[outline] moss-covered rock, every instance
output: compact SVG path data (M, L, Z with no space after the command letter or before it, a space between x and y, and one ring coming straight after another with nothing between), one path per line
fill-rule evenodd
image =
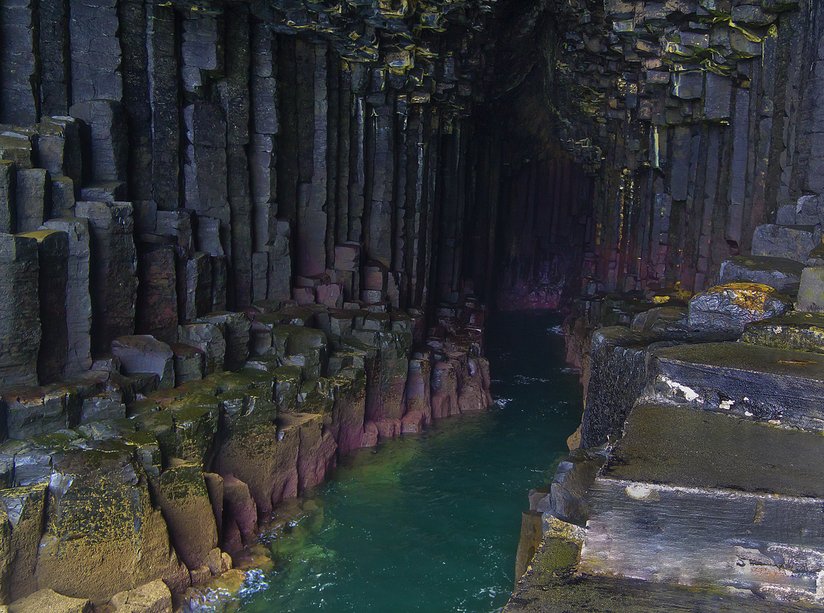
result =
M86 447L58 450L52 454L53 470L50 483L45 532L41 539L36 569L36 579L39 586L46 586L70 596L87 597L97 602L107 602L115 592L133 588L160 577L179 590L188 582L188 574L179 561L170 543L166 524L159 510L153 508L145 474L133 456L133 451L127 444L109 443L91 444Z
M200 464L178 462L163 471L154 482L154 488L158 502L169 529L172 541L179 556L189 569L194 569L204 564L209 553L218 543L218 534L216 520Z
M62 595L51 589L42 589L25 598L12 603L8 609L9 613L42 613L47 611L51 613L90 613L93 609L92 604L87 598L74 598Z
M116 613L172 613L172 595L169 589L163 581L156 580L134 589L118 593L111 600L110 605Z
M296 468L299 439L296 433L281 432L275 421L264 421L236 420L224 436L213 463L214 470L225 477L232 475L246 483L261 514L268 514L285 495L297 495L297 477Z
M824 314L816 313L791 312L776 318L748 325L741 339L741 342L775 348L820 353L824 353Z
M322 377L318 379L305 381L301 386L298 396L298 410L303 413L310 413L328 416L330 422L334 403L334 388L332 380L326 377Z
M298 425L300 434L300 445L297 465L298 479L298 493L324 482L327 472L335 467L337 445L333 436L324 424L324 416L320 415L294 414L296 422L292 425Z
M334 396L331 428L340 454L347 454L363 445L364 430L366 389L366 374L363 368L348 367L341 370L332 380Z
M282 366L274 371L275 383L275 400L278 407L281 412L295 412L297 409L298 395L300 391L303 376L301 368L296 366Z
M46 482L32 486L20 487L0 490L0 503L5 510L11 530L9 555L10 571L8 579L8 597L12 600L17 600L36 591L35 571L40 540L44 528L46 495L48 488Z
M130 410L138 431L152 433L157 439L164 459L168 462L170 458L177 458L205 465L213 452L214 440L218 430L220 409L216 383L207 379L201 381L191 382L176 390L175 394L158 394L145 401L131 405Z
M783 314L792 308L792 301L772 288L766 285L754 283L730 283L713 287L704 292L693 297L689 304L688 318L690 327L715 331L728 332L731 338L736 338L742 334L746 325L753 322L771 318Z

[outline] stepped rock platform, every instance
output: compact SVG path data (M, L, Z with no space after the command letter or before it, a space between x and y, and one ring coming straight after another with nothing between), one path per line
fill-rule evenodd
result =
M740 343L707 343L663 348L654 351L649 373L651 392L676 403L685 403L702 410L719 411L736 415L743 418L772 422L776 424L819 432L824 431L824 357L818 354L770 348Z

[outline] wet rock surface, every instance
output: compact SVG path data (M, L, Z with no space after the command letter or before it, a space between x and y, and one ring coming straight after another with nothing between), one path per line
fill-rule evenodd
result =
M689 325L694 328L727 333L733 338L742 333L747 324L781 315L792 308L792 302L768 285L749 283L730 283L725 285L715 286L702 293L697 295L690 300L688 314Z
M96 605L161 578L177 593L225 568L215 550L240 551L278 503L323 480L339 454L424 428L431 420L484 409L490 402L488 365L483 356L483 301L505 308L559 307L582 291L587 308L574 354L590 391L580 436L585 447L617 440L637 397L779 426L818 431L822 417L817 323L803 323L788 311L821 311L824 150L821 9L813 1L755 2L550 0L526 11L508 2L388 3L74 1L66 3L23 1L0 6L0 412L4 498L27 512L0 527L0 593L32 607L81 607L45 589L93 599ZM28 568L39 530L33 586L8 569L12 555ZM21 517L36 507L45 482L44 524ZM804 600L814 592L792 583Z

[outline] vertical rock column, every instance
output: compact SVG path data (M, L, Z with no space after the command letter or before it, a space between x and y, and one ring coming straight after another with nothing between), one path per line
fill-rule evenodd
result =
M16 216L16 226L18 232L35 231L44 221L47 215L46 208L49 190L47 171L40 168L19 169L16 174L15 198Z
M177 337L178 311L176 262L174 248L167 245L145 245L141 247L138 259L138 274L139 282L136 307L136 329L139 334L149 334L164 342L170 343L175 342Z
M151 110L151 171L152 195L159 210L175 210L179 204L179 141L178 88L178 66L175 45L175 17L173 8L148 2L145 6L147 33L147 50L149 99Z
M68 49L69 51L68 2L64 0L39 0L39 43L41 78L40 83L40 103L42 115L67 116L69 105L69 85L70 79Z
M127 177L128 154L129 148L126 120L120 104L109 100L96 100L74 104L71 108L71 115L85 122L89 128L89 150L85 152L90 163L86 169L87 179L98 184L108 184L113 194L118 190L118 184L124 184Z
M197 213L197 250L208 253L213 257L224 257L224 249L221 233L228 226L230 219L226 178L226 123L220 108L216 105L206 101L197 101L183 109L183 114L188 142L186 148L186 157L184 165L185 207Z
M92 350L95 355L108 353L112 340L120 336L133 334L135 326L135 309L137 282L136 271L136 254L133 236L133 212L131 203L78 202L77 207L77 216L88 220L91 238L91 288L93 316L92 337Z
M278 122L276 67L273 48L275 41L270 30L263 23L255 23L252 28L251 51L251 93L252 129L249 159L252 197L253 201L253 233L252 276L254 300L266 300L269 292L269 252L276 240L277 188L277 146Z
M151 138L151 113L150 100L147 96L149 89L147 32L146 15L148 8L143 0L121 0L118 4L118 15L120 23L120 44L123 56L122 68L123 80L123 102L128 122L130 146L128 181L130 198L135 201L152 199L151 167L152 163Z
M0 232L5 233L9 233L13 232L16 226L16 208L14 200L15 198L16 168L13 162L5 160L0 160Z
M305 122L299 122L300 137L307 140L300 145L299 174L301 181L298 187L296 258L296 273L307 277L324 274L326 267L326 253L325 236L327 224L326 208L327 186L326 158L327 146L327 50L325 45L309 45L301 42L297 45L298 69L314 78L307 83L300 83L298 104L300 108L302 93L308 98L305 102L312 105L313 112L309 113L307 109L298 109L299 118L305 118Z
M38 68L35 47L37 36L36 4L34 0L8 1L0 3L0 40L2 44L0 51L0 121L18 125L30 125L36 123L39 117L39 106L38 93L36 89Z
M66 358L65 375L70 376L88 370L91 365L90 335L91 331L92 309L90 289L90 244L89 229L87 219L55 219L47 221L43 227L63 232L67 235L68 247L66 298L67 353Z
M37 242L39 257L39 306L42 335L37 371L39 382L43 384L55 382L62 377L68 357L68 339L66 294L68 278L69 241L66 233L58 230L46 229L19 235L20 237L31 238Z
M226 12L226 49L225 66L226 78L218 84L219 97L227 120L227 166L228 194L230 211L231 281L231 294L228 298L229 305L237 309L251 304L252 295L252 199L250 189L250 171L247 157L250 141L250 95L249 86L250 64L250 17L247 5L236 5Z
M118 37L119 31L119 22L117 10L117 0L69 0L70 14L69 26L71 57L70 67L72 103L77 103L98 100L121 101L123 93L123 87L121 71L121 49Z
M39 272L37 243L34 239L0 233L0 387L15 385L37 385L37 363L41 334L38 292Z

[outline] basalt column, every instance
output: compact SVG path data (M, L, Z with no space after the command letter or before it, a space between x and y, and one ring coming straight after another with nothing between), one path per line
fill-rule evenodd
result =
M473 109L484 94L478 52L492 14L473 0L442 8L342 5L333 11L256 2L157 3L140 0L39 0L0 7L0 313L0 487L0 600L45 610L61 604L117 606L138 597L171 602L170 589L191 603L199 598L196 587L229 570L278 504L323 481L341 455L392 437L419 432L434 419L487 408L491 402L482 338L483 308L475 293L479 267L464 235L485 246L484 268L493 257L485 233L495 224L485 204L481 222L474 216L476 184Z

